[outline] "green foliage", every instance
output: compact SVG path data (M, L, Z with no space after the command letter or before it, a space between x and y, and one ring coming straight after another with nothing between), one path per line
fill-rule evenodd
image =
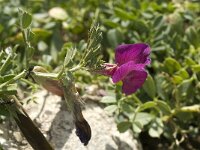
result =
M27 140L34 149L52 149L51 145L50 145L41 132L35 125L23 108L20 102L16 96L18 93L17 88L21 87L25 88L22 81L29 83L26 79L24 79L28 72L29 61L32 57L34 52L34 48L30 45L31 35L31 31L30 27L32 20L32 15L20 9L19 10L19 29L21 29L23 35L23 39L25 44L25 49L24 53L18 53L16 49L20 46L15 44L14 48L10 47L4 48L6 49L1 49L0 56L0 112L0 116L10 117L14 120ZM23 55L23 64L20 58L20 54ZM1 147L0 145L0 149L2 149Z
M14 65L16 56L16 54L13 49L9 47L9 48L5 49L7 50L1 52L2 56L1 54L0 69L0 95L12 95L17 93L17 84L15 83L16 79L20 76L16 76L12 70L10 68L16 67L16 65Z
M111 7L110 17L105 19L103 15L104 31L108 42L107 47L114 47L123 42L127 43L146 42L152 47L152 63L149 69L149 75L142 89L132 96L126 97L120 94L121 90L115 90L117 91L116 95L117 101L112 101L114 98L107 99L107 97L102 99L102 102L109 104L106 108L112 112L115 110L114 114L117 116L118 127L119 131L123 132L130 128L136 134L147 131L151 137L161 137L167 135L166 132L172 135L176 133L184 137L194 133L190 129L191 127L199 131L199 126L197 122L191 119L200 113L199 109L194 108L199 107L200 97L198 96L200 91L198 87L199 83L199 40L199 18L198 16L199 10L195 12L188 8L188 6L199 7L198 3L186 2L181 3L175 2L162 2L162 5L157 1L152 1L147 4L147 1L134 1L134 6L127 7L124 4L129 2L123 2L119 5L113 3L113 10ZM151 116L145 116L150 119L145 122L138 120L134 117L141 113L144 113ZM176 137L172 146L181 146L181 142L187 142L185 141L176 142ZM190 110L186 112L182 112L184 107ZM172 137L165 136L171 141L173 141ZM172 131L170 125L174 127ZM194 125L189 124L193 121ZM184 133L186 129L188 133ZM188 116L185 122L186 116Z
M115 115L119 131L123 132L131 128L135 136L147 132L152 137L160 138L165 137L172 147L180 147L185 144L196 148L194 144L190 144L198 137L200 130L199 122L200 84L200 28L199 15L200 6L198 2L186 0L185 1L137 0L104 0L100 1L88 0L77 0L53 2L54 1L30 1L11 0L7 1L0 1L0 11L1 15L0 20L0 46L4 49L9 45L14 48L16 44L20 44L12 54L5 51L0 51L0 83L9 83L0 88L0 93L5 90L7 94L16 93L14 79L23 69L27 69L30 64L35 64L44 66L50 71L59 69L63 64L70 69L80 65L86 69L95 69L102 63L99 58L100 53L105 61L113 62L114 50L117 45L124 43L130 43L145 42L149 44L151 48L151 57L152 63L148 68L149 76L142 88L134 94L127 97L121 94L121 85L116 85L116 88L104 78L93 77L87 72L80 70L74 73L76 82L87 84L93 82L108 90L113 94L103 97L102 101L106 106L105 110ZM98 25L88 32L93 21L96 9L99 10ZM18 8L30 8L29 10L21 14L21 19L18 23ZM190 139L183 139L188 136ZM101 43L101 52L100 49L100 41Z
M145 91L148 95L150 97L153 99L155 97L156 93L156 89L155 84L153 79L149 74L148 76L145 83L144 83L143 87Z
M97 70L101 68L101 66L102 62L100 58L101 52L101 41L102 37L101 33L100 28L97 24L96 26L96 22L94 22L90 29L88 38L87 45L86 49L85 49L81 60L80 63L81 66L88 68L88 70Z

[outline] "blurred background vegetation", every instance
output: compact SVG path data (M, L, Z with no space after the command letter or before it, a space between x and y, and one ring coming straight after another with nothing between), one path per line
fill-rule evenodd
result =
M58 66L62 65L68 47L73 46L78 50L72 65L76 65L79 62L82 52L86 45L89 30L96 10L100 11L98 21L103 35L102 42L102 55L105 62L114 62L114 50L117 45L124 43L133 43L144 42L149 44L151 48L151 57L152 63L148 68L149 76L142 89L127 97L121 94L121 84L113 85L107 77L93 75L83 70L75 73L77 85L80 85L80 93L84 95L84 86L94 84L98 85L99 89L105 89L108 93L102 97L101 102L105 104L105 110L114 116L116 120L117 126L120 132L124 132L129 129L132 130L134 136L139 138L142 144L144 149L171 149L177 148L184 149L198 149L200 146L200 73L200 1L196 0L91 0L70 0L66 1L62 0L32 0L28 1L20 0L0 0L0 49L4 50L17 45L15 52L18 56L12 55L12 66L6 70L4 70L5 74L18 73L27 67L27 61L26 53L31 49L31 53L34 51L33 59L28 60L30 64L42 65L51 71L56 70ZM28 38L25 42L19 26L19 8L23 8L32 15L32 22L30 30L28 32Z

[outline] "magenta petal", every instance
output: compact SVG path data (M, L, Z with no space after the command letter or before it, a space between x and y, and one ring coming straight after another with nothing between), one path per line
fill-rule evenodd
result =
M144 66L146 65L140 64L135 64L133 63L135 62L131 61L129 62L128 62L124 64L117 68L112 77L112 79L114 83L119 82L119 81L124 79L129 73L135 70L136 70L140 71L139 70L143 71L144 70Z
M144 65L150 64L150 59L149 57L150 53L150 49L149 45L142 43L138 43L136 44L126 44L120 45L116 48L115 59L116 62L119 66L130 61L132 61L136 64L146 64Z
M100 74L108 76L112 76L117 68L119 67L115 64L104 63L102 66L103 68L100 70L96 70L95 72Z
M131 72L122 80L123 82L122 91L127 95L134 93L138 89L142 86L145 81L147 77L147 72L144 70L135 70Z

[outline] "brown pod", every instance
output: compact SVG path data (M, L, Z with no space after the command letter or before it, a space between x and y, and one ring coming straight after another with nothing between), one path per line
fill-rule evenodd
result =
M41 132L35 125L31 119L27 116L19 111L17 112L16 113L17 117L14 117L14 119L16 122L21 131L31 146L36 150L53 150L52 146L50 145L44 136Z

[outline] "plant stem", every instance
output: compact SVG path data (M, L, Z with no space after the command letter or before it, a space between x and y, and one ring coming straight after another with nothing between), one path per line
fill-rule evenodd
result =
M0 69L0 74L4 74L3 73L8 65L9 65L12 58L12 54L9 54L6 60L3 64Z
M26 69L28 65L28 46L27 35L26 37L27 33L24 33L27 31L24 31L28 29L23 30L25 29L21 29L23 37L25 44L25 50L24 61L25 61L24 64Z
M69 70L70 72L74 72L82 68L82 65L77 65L77 66Z
M33 83L28 80L27 80L23 78L20 79L20 80L32 86L33 87L37 86L36 85L36 84Z
M199 113L200 113L200 105L196 104L196 105L189 106L185 106L177 110L179 112L189 112L194 113L192 112Z
M175 109L172 110L171 113L172 111L171 115L167 116L163 116L163 120L166 121L168 121L172 118L177 114L181 112L194 113L200 113L200 105L196 104L196 105L189 106L185 106L181 108Z
M135 101L139 104L141 105L142 103L139 99L134 93L132 96Z

